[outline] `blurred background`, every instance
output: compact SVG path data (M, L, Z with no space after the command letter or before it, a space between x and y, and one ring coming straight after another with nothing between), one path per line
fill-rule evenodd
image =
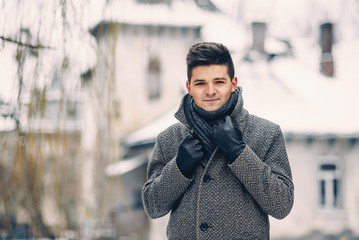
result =
M186 70L185 57L190 46L201 41L221 42L230 49L235 64L239 85L243 88L244 106L249 112L280 124L285 135L295 188L295 202L291 214L283 220L271 219L271 238L280 240L289 239L359 239L359 76L359 0L310 0L294 1L272 0L142 0L0 0L0 239L48 238L77 239L166 239L165 230L168 216L152 221L143 212L141 189L146 177L146 167L157 134L176 121L173 116L185 92Z

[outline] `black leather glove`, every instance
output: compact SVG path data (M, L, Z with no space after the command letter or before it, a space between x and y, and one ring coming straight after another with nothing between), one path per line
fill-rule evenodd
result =
M228 158L228 163L231 163L236 160L238 156L242 153L246 145L242 139L242 135L239 129L235 127L230 116L228 116L223 120L219 121L214 127L213 132L213 139L217 145L224 153Z
M184 139L180 145L179 148L178 154L176 160L178 168L179 168L183 175L187 177L187 178L191 178L194 170L197 167L204 155L203 149L201 144L199 140L192 135L194 134L189 133L188 134Z

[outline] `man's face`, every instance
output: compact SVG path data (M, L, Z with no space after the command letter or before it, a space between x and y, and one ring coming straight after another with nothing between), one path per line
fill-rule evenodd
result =
M186 86L189 93L193 98L197 106L207 111L214 111L220 108L227 102L231 95L231 93L235 91L237 86L237 78L230 79L228 74L226 65L211 65L207 66L198 66L192 69L192 76L189 83L187 80Z

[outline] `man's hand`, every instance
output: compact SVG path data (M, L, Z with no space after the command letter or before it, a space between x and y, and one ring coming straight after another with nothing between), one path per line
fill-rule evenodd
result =
M233 124L232 120L230 116L227 116L224 120L220 121L215 125L214 124L213 135L213 139L216 143L218 146L224 153L228 158L228 163L231 163L236 160L239 155L241 154L244 149L246 145L243 141L242 139L242 135L239 129L233 125Z
M194 170L200 162L204 155L203 149L201 144L199 140L194 137L191 133L188 133L188 134L184 139L180 145L179 147L179 151L176 159L177 165L180 170L187 178L191 178L192 175Z

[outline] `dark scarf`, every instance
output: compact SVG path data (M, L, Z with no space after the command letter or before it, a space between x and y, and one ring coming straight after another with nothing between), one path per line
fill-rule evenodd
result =
M209 157L212 153L216 147L216 144L212 141L211 136L213 129L213 125L218 121L225 118L226 116L231 114L237 103L240 90L237 88L231 95L228 101L220 108L214 111L209 112L202 109L197 106L194 101L193 97L187 94L184 99L184 112L187 120L190 126L193 130L195 134L204 145L204 146Z

